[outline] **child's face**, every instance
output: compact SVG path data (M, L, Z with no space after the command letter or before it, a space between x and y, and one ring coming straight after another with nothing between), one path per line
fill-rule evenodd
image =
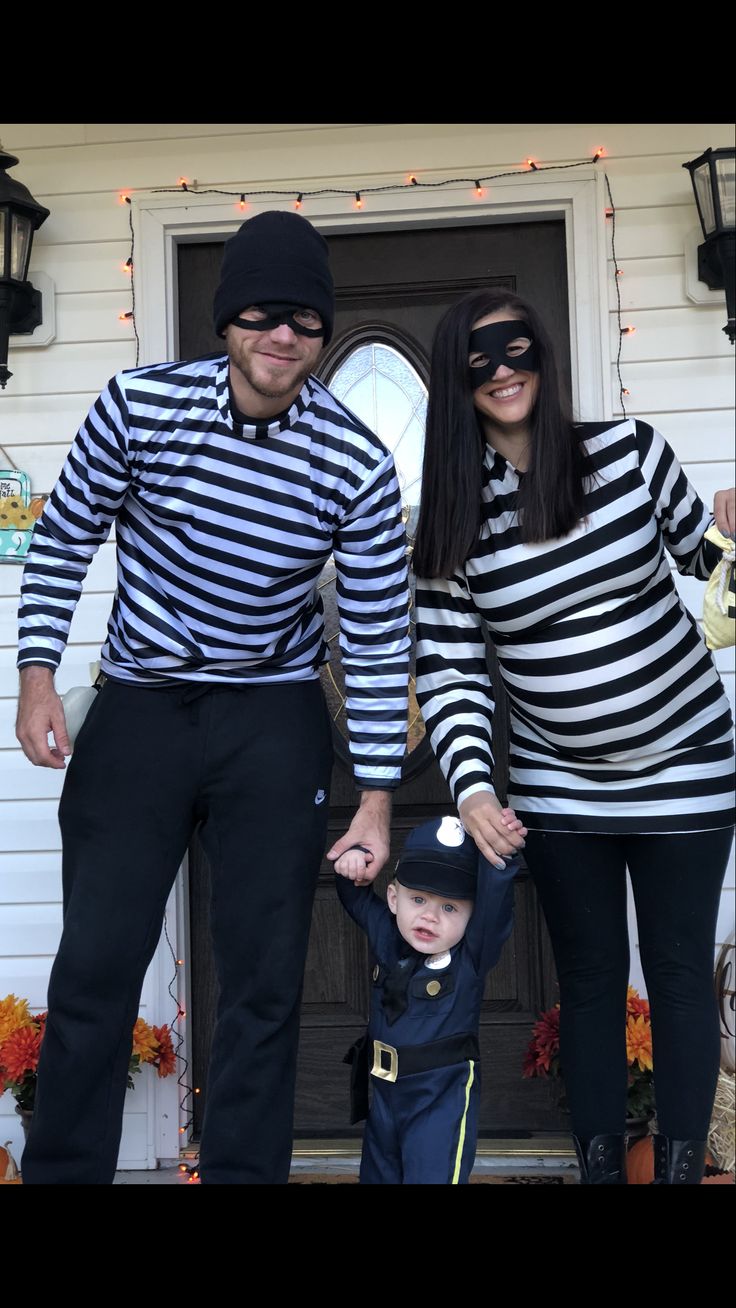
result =
M401 936L419 952L433 954L449 950L462 939L473 911L474 902L467 899L453 899L420 890L408 888L395 881L387 886L387 904L397 919L397 926Z

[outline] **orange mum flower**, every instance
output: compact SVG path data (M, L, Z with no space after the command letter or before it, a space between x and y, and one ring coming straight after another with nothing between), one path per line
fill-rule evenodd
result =
M0 1045L15 1031L30 1024L31 1020L27 1000L19 1000L14 994L10 994L0 1001Z
M133 1032L132 1056L138 1056L141 1063L154 1062L159 1049L159 1043L152 1027L139 1017L136 1021Z
M626 1035L628 1064L633 1065L637 1060L642 1071L653 1070L651 1026L643 1015L627 1018Z
M641 998L634 987L629 986L627 993L627 1015L635 1017L640 1015L649 1020L650 1016L650 1009L649 1002L645 999Z
M35 1072L37 1068L42 1032L33 1026L25 1026L15 1031L4 1041L2 1049L2 1061L5 1079L14 1082L21 1082L29 1072Z
M170 1029L167 1024L160 1027L153 1026L153 1031L159 1044L159 1052L156 1061L158 1076L162 1078L167 1076L175 1071L176 1063L176 1058L171 1037Z

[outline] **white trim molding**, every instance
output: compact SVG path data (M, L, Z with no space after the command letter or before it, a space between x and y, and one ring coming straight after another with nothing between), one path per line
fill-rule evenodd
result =
M193 1094L187 1097L187 1086L193 1086L191 1071L191 1043L188 1037L189 1002L185 990L189 952L183 950L188 916L185 911L188 895L187 861L186 857L168 899L165 912L164 929L153 962L156 1011L172 1029L172 1040L176 1051L179 1035L183 1036L175 1073L166 1078L156 1078L153 1092L154 1098L149 1120L149 1166L179 1158L181 1149L188 1144L187 1134L179 1132L192 1117ZM185 1017L178 1021L170 1016L176 1004ZM184 969L176 965L182 957L184 961Z

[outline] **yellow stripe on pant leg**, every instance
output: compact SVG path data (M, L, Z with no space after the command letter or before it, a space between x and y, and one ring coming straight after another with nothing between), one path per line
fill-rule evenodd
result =
M469 1060L469 1074L465 1090L465 1105L460 1127L460 1132L455 1166L451 1184L459 1184L458 1179L460 1171L466 1132L466 1123L471 1089L474 1079L474 1060Z

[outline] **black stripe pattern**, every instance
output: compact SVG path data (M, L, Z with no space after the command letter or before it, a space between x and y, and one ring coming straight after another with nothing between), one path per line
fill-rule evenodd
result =
M269 422L244 426L229 412L228 359L214 356L126 371L115 376L88 413L35 529L21 588L19 667L32 662L58 666L89 563L116 519L118 583L101 658L102 670L117 679L148 684L181 681L244 684L312 680L328 657L317 581L329 556L334 553L348 719L357 781L363 785L392 788L398 784L406 734L409 635L406 548L399 490L393 460L380 441L315 378L308 378L290 409Z
M493 694L485 657L484 628L495 645L511 712L509 802L529 827L548 830L658 833L716 828L733 821L733 721L723 686L694 619L679 600L665 549L680 571L706 579L718 561L718 551L702 538L712 520L663 437L645 422L629 419L611 424L580 424L579 433L593 461L594 473L586 484L586 517L568 536L538 544L522 544L515 505L521 474L489 446L485 454L482 526L479 542L463 569L447 580L420 580L417 585L417 695L433 748L458 804L476 791L491 791Z

